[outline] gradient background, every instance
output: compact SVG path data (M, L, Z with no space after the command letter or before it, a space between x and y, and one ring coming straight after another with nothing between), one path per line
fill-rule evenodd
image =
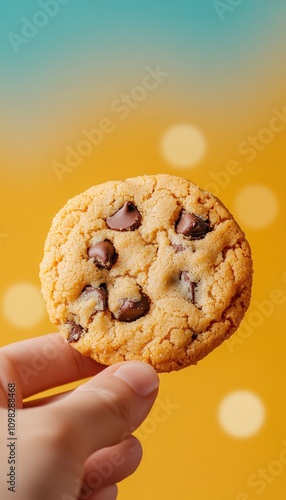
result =
M53 216L70 197L97 183L147 173L169 173L187 177L217 194L234 214L246 233L253 250L255 274L252 304L242 326L235 336L196 366L174 373L162 375L159 402L138 433L145 450L143 462L136 474L119 485L119 500L210 500L283 500L286 491L285 318L286 291L285 186L286 121L285 62L286 4L284 0L236 1L187 0L167 1L65 0L65 4L58 3L53 16L36 16L43 9L40 2L32 0L0 0L1 115L0 136L1 149L0 242L1 276L0 295L1 345L48 332L52 330L39 293L38 267L42 258L44 241ZM176 159L182 147L179 138L172 159L162 149L162 140L168 130L181 123L196 127L207 144L198 161L182 167ZM54 162L66 163L67 147L76 149L84 138L81 130L95 129L104 118L111 120L113 130L60 179L55 175ZM113 102L142 83L147 65L170 74L131 109L125 119L111 108ZM260 404L256 412L242 397L240 428L242 434L253 425L253 431L240 438L233 434L235 416L228 416L230 433L219 419L219 407L228 395L241 390L251 392ZM45 24L14 50L11 43L11 31L20 37L25 22L22 17ZM230 161L236 161L236 176L226 172ZM246 146L250 136L259 137L256 146ZM278 127L274 108L284 116Z

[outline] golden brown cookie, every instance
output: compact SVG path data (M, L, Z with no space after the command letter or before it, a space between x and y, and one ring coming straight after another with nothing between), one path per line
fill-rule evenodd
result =
M107 365L124 360L139 359L151 364L159 372L177 370L196 363L231 335L237 329L250 301L252 278L251 251L243 233L229 212L217 198L183 178L166 175L153 175L111 182L96 186L68 201L66 205L55 217L47 239L40 274L42 289L51 321L57 325L67 341L81 353Z

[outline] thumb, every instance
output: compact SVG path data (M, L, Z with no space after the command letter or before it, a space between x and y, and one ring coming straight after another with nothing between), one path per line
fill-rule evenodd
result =
M116 444L124 439L138 427L147 416L157 396L159 381L158 375L152 367L144 362L134 361L129 361L110 366L71 393L68 397L54 404L54 411L59 412L62 423L62 429L65 429L64 436L65 446L71 453L74 459L82 462L99 449Z

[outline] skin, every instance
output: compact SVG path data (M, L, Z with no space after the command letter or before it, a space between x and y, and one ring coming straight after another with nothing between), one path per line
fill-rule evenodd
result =
M2 471L4 479L0 483L0 498L12 497L16 500L86 500L114 500L117 496L117 483L134 472L140 463L142 456L141 445L131 433L141 424L148 414L156 398L158 391L158 376L152 367L142 362L130 361L113 365L107 368L80 354L69 345L56 333L16 343L0 349L0 442L1 456L5 455ZM18 439L15 443L16 463L16 493L9 493L7 479L9 450L7 446L8 428L7 396L8 386L11 382L15 384L15 391L17 411L15 433ZM88 377L92 377L73 391L27 402L23 400L42 391Z

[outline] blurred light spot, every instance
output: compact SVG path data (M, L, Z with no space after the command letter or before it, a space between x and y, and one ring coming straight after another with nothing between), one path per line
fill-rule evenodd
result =
M192 125L184 124L178 124L167 130L162 139L161 144L161 150L164 157L173 166L186 168L187 167L191 167L197 164L203 157L206 151L206 142L205 138L200 130Z
M30 283L23 282L19 283L16 283L7 289L4 295L2 305L4 315L9 322L14 325L21 328L26 328L34 326L41 321L45 312L44 300L43 299L40 290L34 285Z
M230 393L223 399L219 406L218 414L219 422L223 430L228 434L236 438L247 438L256 434L261 428L265 420L265 411L264 404L257 395L249 391L243 390L238 390Z
M236 197L234 207L238 217L245 226L256 229L263 229L272 224L277 216L279 209L279 203L276 194L269 188L263 185L257 184L253 184L245 187L240 191Z

